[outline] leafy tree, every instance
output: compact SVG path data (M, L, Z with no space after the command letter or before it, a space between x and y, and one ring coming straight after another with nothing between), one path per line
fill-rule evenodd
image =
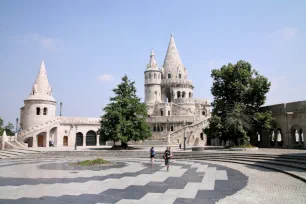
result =
M126 75L122 78L122 82L112 91L115 93L115 97L110 98L111 103L108 104L104 109L105 114L101 118L101 126L99 130L100 138L102 142L109 141L115 141L113 142L121 141L122 146L126 147L128 141L134 141L143 140L149 138L151 134L150 128L146 121L147 116L147 112L145 104L141 103L140 98L136 94L135 82L131 82Z
M270 128L270 124L273 118L271 112L260 112L260 107L264 104L266 97L266 93L269 91L271 84L266 77L259 75L257 71L253 69L250 63L243 61L239 61L235 64L230 63L221 67L221 69L216 69L212 70L213 85L211 89L212 95L214 96L214 100L212 104L213 108L212 116L208 127L203 130L208 137L215 138L219 138L222 140L227 140L229 139L236 143L248 144L248 135L252 134L259 129Z
M7 135L9 136L13 136L14 134L13 129L14 131L14 125L12 123L8 122L9 123L5 126L3 126L4 122L2 118L0 116L0 136L2 136L5 129Z

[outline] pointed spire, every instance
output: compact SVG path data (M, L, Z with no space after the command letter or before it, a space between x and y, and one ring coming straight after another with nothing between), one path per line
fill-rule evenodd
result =
M147 69L158 69L157 62L156 64L154 49L152 48L150 56L150 60L148 66L147 64Z
M28 99L35 99L50 100L55 101L53 97L52 96L52 89L49 83L45 66L44 60L42 60L42 61L39 72L37 76L34 84L30 95Z
M172 33L171 32L170 40L167 51L166 56L165 58L163 67L165 68L165 73L173 72L175 71L176 73L177 68L183 68L183 65L177 49L174 38ZM172 73L173 76L177 74L173 73Z
M3 137L7 136L5 129L3 132L3 136L2 134Z

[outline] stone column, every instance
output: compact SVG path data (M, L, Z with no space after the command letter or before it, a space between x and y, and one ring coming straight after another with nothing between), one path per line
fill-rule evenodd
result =
M32 147L37 147L37 135L33 135L33 138L32 143L33 143Z
M86 135L84 133L83 138L83 146L86 146Z
M50 132L48 129L46 132L46 147L49 147L50 133Z
M96 144L97 142L96 146L99 146L99 135L97 133L96 140Z

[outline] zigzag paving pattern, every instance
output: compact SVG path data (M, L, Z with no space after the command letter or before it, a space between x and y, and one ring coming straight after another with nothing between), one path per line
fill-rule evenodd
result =
M175 160L171 162L170 172L167 172L162 160L157 160L153 166L149 164L148 159L131 159L106 158L113 164L103 166L81 167L69 164L89 158L48 158L34 159L0 160L0 203L15 204L61 203L78 203L83 204L90 203L95 204L116 203L120 204L135 203L157 204L162 203L168 204L199 203L209 204L220 203L305 203L305 185L299 181L281 174L262 171L241 165L225 164L214 162L189 161ZM287 200L283 198L285 193L276 197L274 186L275 182L279 182L282 178L284 189L289 192L293 192L295 196L301 196L297 199L291 198ZM262 186L257 186L261 176L265 180L259 182ZM269 182L269 178L276 177L276 181ZM275 193L272 196L266 193L270 191ZM277 185L277 191L282 188ZM254 196L251 192L254 187ZM282 197L280 201L276 199Z

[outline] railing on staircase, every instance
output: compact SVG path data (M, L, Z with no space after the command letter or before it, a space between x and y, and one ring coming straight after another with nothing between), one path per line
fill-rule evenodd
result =
M22 138L30 134L39 130L41 130L51 125L53 125L59 122L59 118L57 118L53 120L50 120L40 125L38 125L34 127L29 128L21 131L18 135L19 138Z
M173 143L177 143L176 142L177 139L181 139L183 134L183 136L184 138L185 130L195 131L195 128L199 126L204 127L204 125L208 123L207 119L203 119L205 120L202 120L198 122L196 122L190 125L187 125L182 128L171 133L169 133L169 136L168 136L170 140L169 142Z

